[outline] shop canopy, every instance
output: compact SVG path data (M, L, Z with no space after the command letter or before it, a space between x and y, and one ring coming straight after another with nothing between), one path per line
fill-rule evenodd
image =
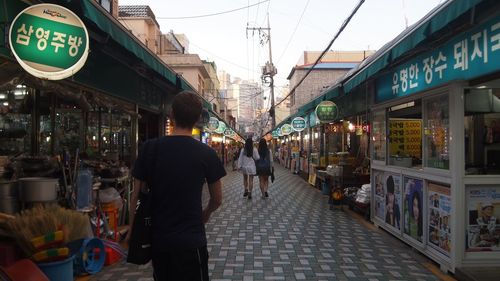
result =
M490 0L448 0L435 8L417 23L403 32L393 40L385 45L378 51L349 72L332 86L315 99L304 105L299 108L296 114L301 115L305 115L313 111L320 102L324 100L334 100L339 97L341 92L347 94L352 91L355 87L373 77L385 68L400 59L409 52L423 43L431 35L441 30L477 5ZM272 130L281 127L281 123Z
M141 60L148 66L174 85L180 90L188 90L196 92L192 86L187 81L181 77L165 63L149 50L140 43L130 32L126 31L122 25L116 22L109 13L100 11L102 9L95 1L87 0L64 0L67 2L81 2L83 16L97 25L101 30L105 32L114 40ZM204 107L210 110L213 109L211 105L206 99L202 98Z
M113 68L115 75L123 75L123 85L114 84L95 77L99 76L108 76L98 71L105 72L110 70L102 66L110 64L109 54L102 50L94 48L89 56L89 63L75 76L75 80L91 87L96 88L149 107L158 109L158 95L164 95L169 89L173 89L177 92L184 90L188 90L196 92L193 87L146 47L131 33L127 30L95 1L89 0L53 0L47 2L66 6L79 15L86 24L94 25L98 29L110 39L122 48L129 52L134 59L142 62L144 66L161 77L168 86L146 86L147 90L151 96L149 100L140 101L136 96L143 84L148 84L147 79L139 78L128 70ZM2 7L6 9L0 13L0 21L6 23L11 22L20 11L29 5L24 1L2 0ZM0 47L0 54L6 57L12 58L10 50L4 47ZM0 45L7 46L6 42L4 42L6 29L1 29ZM212 105L203 98L203 106L211 111ZM32 1L36 3L40 1ZM94 66L86 66L90 64Z
M349 72L342 86L345 92L348 93L356 87L376 74L383 69L399 59L408 52L424 42L428 37L444 28L453 21L480 3L489 0L448 0L435 8L418 22L406 30L393 40L387 44L381 49L362 63L356 68Z

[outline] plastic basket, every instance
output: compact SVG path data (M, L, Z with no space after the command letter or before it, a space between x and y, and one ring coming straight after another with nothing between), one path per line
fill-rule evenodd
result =
M74 255L66 260L54 262L37 264L41 271L48 277L50 281L73 281L73 263Z

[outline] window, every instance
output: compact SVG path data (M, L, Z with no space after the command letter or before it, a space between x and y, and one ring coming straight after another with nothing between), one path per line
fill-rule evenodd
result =
M373 112L372 132L373 152L373 159L376 160L385 161L386 157L386 115L385 110L381 110Z
M107 11L110 13L112 12L112 0L98 0L99 4Z
M449 169L449 108L448 95L444 95L429 99L424 101L425 115L424 129L425 165L427 167L443 169Z
M391 107L388 112L389 140L389 164L398 166L419 168L422 164L422 108L420 99Z
M467 89L465 93L465 114L464 118L465 128L465 138L464 142L465 148L465 166L466 174L500 174L500 88L476 88L474 89Z
M32 124L31 118L32 106L34 101L33 97L34 93L23 85L18 85L15 90L11 91L0 92L0 155L5 156L9 156L31 151L31 138Z

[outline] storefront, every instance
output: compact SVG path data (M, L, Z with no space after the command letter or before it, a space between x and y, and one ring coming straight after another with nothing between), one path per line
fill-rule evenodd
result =
M408 49L410 55L385 68L375 76L375 96L371 111L371 148L372 218L373 222L439 263L442 269L454 272L459 267L496 266L500 257L500 201L498 197L500 193L500 125L500 46L500 18L498 2L479 5L448 22L446 30L435 30L425 42L429 49ZM443 7L420 24L441 20L444 13L454 5ZM462 32L449 33L451 27ZM468 20L471 16L476 20L473 25ZM407 37L418 36L410 32Z

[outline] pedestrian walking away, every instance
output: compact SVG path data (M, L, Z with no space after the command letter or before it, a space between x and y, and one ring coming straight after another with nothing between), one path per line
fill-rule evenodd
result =
M269 176L271 176L273 167L272 151L268 147L266 140L262 138L259 142L258 147L258 153L260 159L255 161L256 167L256 172L259 178L259 184L263 200L264 199L270 196L268 194L269 180Z
M238 160L237 168L241 171L243 175L244 189L244 197L247 197L249 200L252 199L253 179L254 175L256 174L256 170L255 161L260 159L257 149L253 147L253 142L252 138L247 138L245 144L244 149L241 150Z
M200 280L209 281L207 241L204 224L209 220L211 213L221 205L222 199L222 189L221 178L225 176L226 172L216 152L208 146L192 138L192 129L201 116L202 108L201 101L195 93L185 91L175 96L172 103L172 116L174 127L171 135L147 141L143 147L154 147L156 153L152 154L155 159L150 159L144 149L139 152L132 174L135 179L134 190L130 206L130 225L133 225L134 211L141 186L147 182L151 193L152 232L151 237L153 274L156 281L170 280L183 281ZM206 181L210 197L208 205L203 209L202 202L202 189Z

